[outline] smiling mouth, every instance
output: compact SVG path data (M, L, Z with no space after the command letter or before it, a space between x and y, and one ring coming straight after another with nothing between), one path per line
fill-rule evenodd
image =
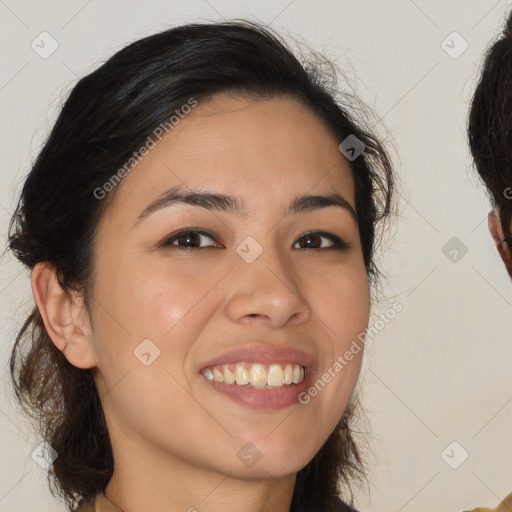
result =
M244 386L257 389L277 389L287 386L291 386L299 384L303 382L307 373L307 367L292 363L266 364L256 363L240 362L212 366L202 369L200 373L208 380L235 386Z

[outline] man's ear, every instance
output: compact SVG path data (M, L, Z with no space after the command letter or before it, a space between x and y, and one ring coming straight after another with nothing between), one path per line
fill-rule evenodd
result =
M493 210L488 213L488 225L489 231L494 241L498 251L504 263L509 274L512 278L512 249L506 242L502 242L505 237L502 229L498 211Z
M39 262L34 267L31 274L31 280L32 292L48 334L55 345L64 355L71 364L79 368L85 369L98 366L92 343L92 331L82 298L79 294L74 293L70 299L59 283L55 270L51 265L45 262Z

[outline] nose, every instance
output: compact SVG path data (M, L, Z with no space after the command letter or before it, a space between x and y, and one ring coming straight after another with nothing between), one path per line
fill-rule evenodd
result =
M287 326L298 326L308 321L311 316L311 307L301 293L299 280L290 267L283 259L270 254L272 252L278 252L266 249L256 261L249 263L242 260L236 262L237 269L232 273L229 288L230 294L224 311L231 321L238 323L252 324L259 323L273 329L277 329Z

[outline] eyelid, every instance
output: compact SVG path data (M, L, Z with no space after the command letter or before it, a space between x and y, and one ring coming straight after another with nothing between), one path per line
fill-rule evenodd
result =
M210 238L215 244L219 244L217 235L206 230L202 228L194 227L188 227L179 230L168 235L157 245L160 247L168 247L173 246L177 248L184 249L194 249L192 248L182 247L171 243L176 239L187 234L191 233L199 235L204 235ZM219 248L219 245L212 245L207 247Z
M303 237L309 235L316 235L324 237L330 239L334 244L334 246L322 249L317 249L315 250L337 249L341 250L345 249L349 249L352 245L352 243L346 241L341 237L333 233L327 231L317 230L312 230L305 232L300 235L297 240L299 240Z

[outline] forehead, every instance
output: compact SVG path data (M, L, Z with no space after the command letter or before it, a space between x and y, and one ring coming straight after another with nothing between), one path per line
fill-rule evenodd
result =
M355 209L353 180L349 164L338 148L339 141L321 119L296 100L288 98L258 101L232 97L223 94L199 104L175 125L171 132L146 155L121 182L112 205L113 213L132 219L150 202L166 190L175 186L203 187L223 193L243 196L246 204L257 203L267 211L277 210L293 196L308 193L340 193Z

